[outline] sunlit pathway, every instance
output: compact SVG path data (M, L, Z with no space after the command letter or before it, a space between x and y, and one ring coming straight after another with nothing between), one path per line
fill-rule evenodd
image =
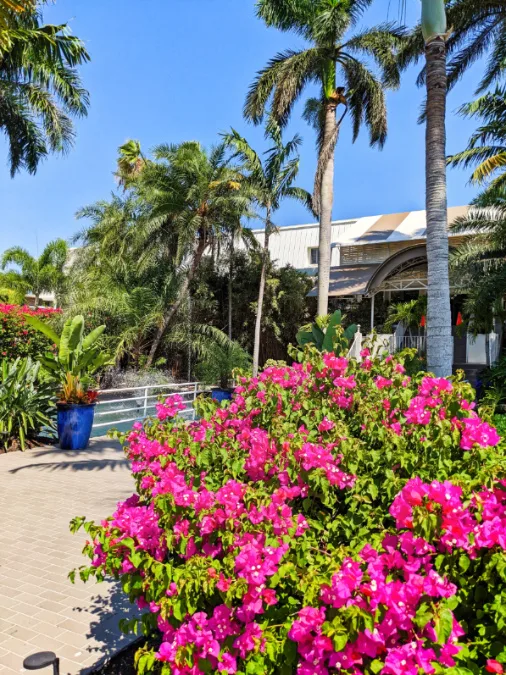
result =
M119 616L132 611L115 584L84 584L78 579L74 587L67 578L69 570L85 561L80 552L87 534L70 535L68 524L74 515L83 515L98 520L112 513L117 501L133 493L133 482L120 446L110 440L93 440L89 450L76 452L49 448L0 455L0 675L23 672L22 661L26 655L41 650L55 651L61 659L61 675L73 675L88 672L89 668L122 648L128 640L117 629Z

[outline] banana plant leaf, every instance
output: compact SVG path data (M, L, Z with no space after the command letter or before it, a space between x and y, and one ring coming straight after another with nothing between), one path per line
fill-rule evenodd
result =
M58 346L60 345L60 338L50 326L36 316L25 314L24 318L27 324L28 324L46 336L52 342Z

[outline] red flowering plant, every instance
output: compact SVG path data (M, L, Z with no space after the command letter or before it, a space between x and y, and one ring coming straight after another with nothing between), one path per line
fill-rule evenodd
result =
M39 359L54 346L50 340L31 327L25 320L25 315L29 314L37 316L46 321L61 313L61 310L46 308L31 309L26 306L20 306L0 303L0 358L6 358L10 360L14 360L19 357L30 357L35 360Z
M403 365L408 353L376 360L364 349L360 363L306 346L292 366L277 365L266 368L258 378L242 378L231 403L199 402L199 421L188 424L177 415L185 406L176 395L157 407L157 418L138 423L124 439L138 490L99 525L78 517L70 525L75 532L83 525L91 539L84 548L92 564L79 570L81 578L120 578L125 593L141 612L138 619L121 621L123 629L159 633L159 647L139 649L136 659L138 672L171 675L233 674L328 675L336 673L398 675L479 673L505 664L506 571L506 457L497 432L473 411L473 389L457 377L451 381L422 374L409 378Z

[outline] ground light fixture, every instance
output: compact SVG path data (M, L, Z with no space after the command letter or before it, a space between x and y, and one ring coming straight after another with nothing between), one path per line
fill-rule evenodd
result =
M23 662L23 667L27 670L40 670L48 667L53 666L53 675L60 675L59 664L59 660L54 652L44 651L33 654L25 658Z

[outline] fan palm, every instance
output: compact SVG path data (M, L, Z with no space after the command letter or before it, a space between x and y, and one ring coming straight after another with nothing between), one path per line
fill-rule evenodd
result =
M256 316L253 361L253 376L258 374L259 363L263 305L269 261L269 246L270 236L277 230L272 219L284 198L296 199L312 210L311 196L308 192L294 185L299 169L299 158L298 151L301 141L300 137L296 136L284 145L279 126L271 122L266 132L273 146L264 153L265 161L260 157L246 140L235 129L225 136L225 143L234 149L234 157L240 160L245 176L243 184L250 193L253 200L262 211L265 228L264 242L261 257L261 271Z
M9 265L16 265L15 269L10 269L2 275L2 285L25 294L30 291L34 294L34 305L38 308L41 292L54 292L58 303L61 302L61 298L65 284L65 274L64 269L68 254L68 247L65 241L61 239L57 239L46 246L39 258L32 257L29 252L21 247L14 247L6 250L0 259L0 264L3 271Z
M24 167L30 173L36 172L39 162L51 152L66 152L72 144L74 137L72 118L87 115L88 93L83 89L76 68L90 59L82 41L70 34L66 25L41 25L41 15L33 11L11 15L7 31L9 39L7 48L0 48L0 127L8 139L11 176Z
M504 170L506 162L506 88L502 87L481 97L477 100L461 107L460 112L464 117L478 117L484 122L471 137L465 150L448 158L448 163L452 166L468 168L470 166L476 166L471 176L471 183L481 184L493 178L489 184L490 189L503 192L506 182L506 174ZM493 179L495 173L499 174Z
M318 315L328 314L328 296L330 273L331 237L334 179L334 152L342 122L349 111L353 127L353 138L356 139L363 124L368 128L371 146L383 147L387 133L386 106L384 88L399 86L399 76L395 55L404 37L404 31L391 25L382 25L348 37L348 30L355 26L372 0L278 0L257 0L257 14L270 26L300 34L310 45L301 51L288 50L275 56L260 73L252 85L245 104L245 116L256 124L262 122L268 102L272 101L271 114L282 126L288 121L295 103L310 83L319 85L321 92L319 100L309 100L305 116L317 122L318 134L318 162L314 191L314 206L320 220L318 287ZM373 58L378 65L381 78L376 75L362 59Z

